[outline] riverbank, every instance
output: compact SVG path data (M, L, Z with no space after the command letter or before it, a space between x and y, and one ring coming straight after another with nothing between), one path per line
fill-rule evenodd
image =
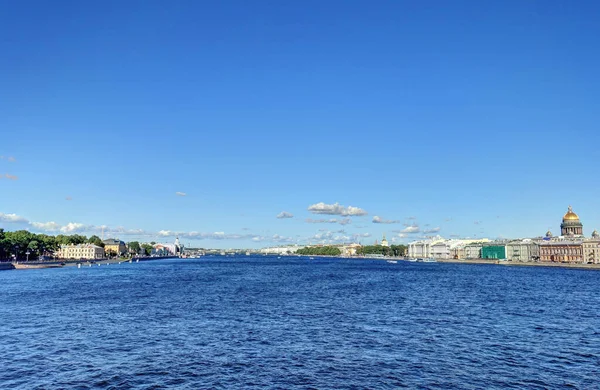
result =
M0 270L13 270L11 269L22 270L42 269L51 268L60 268L64 267L83 266L88 267L115 264L139 262L177 258L176 256L165 256L161 257L138 257L130 259L110 259L82 260L60 259L50 261L38 261L24 262L0 263Z
M485 264L507 266L551 267L572 268L591 269L600 270L600 264L565 263L537 262L518 262L502 260L480 259L438 259L437 262L446 263L476 264Z
M600 270L600 264L565 263L539 262L519 262L503 260L487 259L436 259L436 262L441 263L466 264L482 264L506 266L544 267L574 268L583 269ZM388 257L373 257L365 256L363 257L343 257L346 258L356 258L374 260L383 260L410 261L406 258Z

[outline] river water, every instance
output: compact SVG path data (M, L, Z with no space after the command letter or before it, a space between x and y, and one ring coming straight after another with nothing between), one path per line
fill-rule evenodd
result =
M34 389L78 388L121 389L172 388L193 389L234 388L473 388L600 388L600 271L536 267L399 262L395 264L368 260L287 258L242 256L238 257L207 257L195 260L171 260L93 267L0 272L0 388Z

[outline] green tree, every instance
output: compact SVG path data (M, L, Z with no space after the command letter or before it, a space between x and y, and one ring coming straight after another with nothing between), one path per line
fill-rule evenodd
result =
M341 251L339 248L331 246L318 246L313 247L307 247L297 250L296 253L302 255L312 255L333 256L337 256L341 255Z
M138 241L132 241L127 244L130 251L131 252L137 254L140 252L141 247Z
M140 246L144 249L145 253L145 255L148 256L150 255L153 248L153 246L149 244L145 243Z
M96 235L93 235L88 238L87 242L94 245L99 246L104 248L105 244L103 242L101 238Z

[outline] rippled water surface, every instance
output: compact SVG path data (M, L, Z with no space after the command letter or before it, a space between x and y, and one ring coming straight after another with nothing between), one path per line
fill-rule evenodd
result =
M0 272L0 388L44 389L63 388L180 388L187 389L214 388L457 388L599 388L600 366L600 271L531 267L509 267L489 265L438 264L332 259L245 257L208 257L196 260L172 260L93 267Z

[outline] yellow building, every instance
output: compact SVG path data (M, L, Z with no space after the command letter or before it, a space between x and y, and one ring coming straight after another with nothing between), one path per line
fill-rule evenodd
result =
M104 245L104 249L105 253L109 254L111 253L119 255L121 255L125 253L127 249L125 244L124 242L117 239L108 239L103 241Z
M56 253L56 257L63 259L84 259L88 260L97 259L102 259L106 256L104 250L102 247L91 244L82 244L76 245L72 244L70 245L62 245Z

